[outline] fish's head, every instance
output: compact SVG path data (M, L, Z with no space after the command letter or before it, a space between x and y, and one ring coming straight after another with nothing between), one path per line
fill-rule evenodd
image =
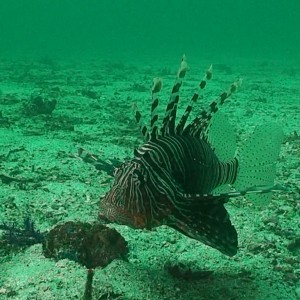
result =
M148 216L149 211L147 203L150 203L147 200L147 169L136 162L132 161L128 161L123 163L120 167L115 169L114 174L114 182L112 187L105 196L101 199L99 216L101 220L126 225L135 228L148 228Z

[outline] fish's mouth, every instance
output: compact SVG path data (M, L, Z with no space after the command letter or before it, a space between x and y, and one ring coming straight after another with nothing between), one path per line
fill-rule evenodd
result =
M122 209L117 207L111 203L110 199L106 197L105 197L101 199L100 208L98 215L101 222L105 224L113 223L122 224L124 223L122 221L123 217L123 211Z
M100 210L98 214L100 221L105 224L114 222L114 215L115 211L112 212L112 209L109 208L111 207L106 204L109 204L105 201L106 197L103 197L101 200L100 206Z
M100 212L99 215L98 214L100 220L102 224L107 224L111 223L111 222L104 213Z

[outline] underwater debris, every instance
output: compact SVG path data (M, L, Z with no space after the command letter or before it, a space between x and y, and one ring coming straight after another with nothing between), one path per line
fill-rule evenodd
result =
M98 300L123 300L127 299L121 294L118 294L111 291L107 292L105 292L100 294L97 299Z
M9 119L9 118L4 116L1 110L0 113L0 127L10 128L8 127L10 127L12 123Z
M88 88L85 88L80 91L82 96L86 97L87 98L93 99L97 99L99 98L99 94L95 91Z
M288 250L296 254L297 253L299 253L300 255L300 236L296 236L287 246Z
M55 59L49 56L44 56L40 57L37 61L37 63L48 67L51 69L56 70L58 68L58 64L55 60Z
M41 115L39 114L51 115L56 106L57 102L57 100L56 99L50 100L45 99L40 95L36 95L32 94L28 102L24 105L23 112L24 110L25 115L32 116Z
M26 184L31 182L35 182L36 181L32 178L26 178L14 177L4 174L0 174L0 181L4 184L10 184L11 182L15 182L19 184L20 184L20 188L25 189L26 189Z
M45 124L45 128L50 131L56 131L60 130L65 131L74 131L75 129L75 124L80 124L82 120L72 117L67 116L63 115L65 116L56 116L52 118L47 120Z
M4 232L0 239L0 248L5 250L6 252L11 249L15 249L27 247L31 246L38 243L42 243L45 237L45 233L40 232L40 231L35 229L35 225L33 221L28 217L24 218L23 228L21 229L16 227L14 223L10 225L5 223L0 224L0 230L3 230Z
M0 91L0 101L2 105L11 105L17 104L22 101L20 99L16 94L12 93L1 93L1 89Z
M124 90L130 91L139 92L147 92L149 91L149 87L148 87L141 83L136 82L132 84L131 84L129 88Z
M165 264L164 268L171 276L177 279L192 280L199 280L211 278L213 275L213 271L207 270L193 270L180 263L175 265L169 264Z
M229 74L233 74L233 71L231 66L224 64L220 63L218 64L214 64L214 69L218 69L217 70L225 73L229 75Z
M294 131L288 135L286 136L285 137L283 142L285 143L290 142L300 141L300 135L296 130Z

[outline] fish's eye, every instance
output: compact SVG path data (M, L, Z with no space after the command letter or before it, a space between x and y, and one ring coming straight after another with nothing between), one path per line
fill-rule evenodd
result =
M135 169L132 173L133 178L137 179L140 183L145 183L145 178L144 176L139 170Z
M117 172L118 172L119 168L114 168L113 173L114 176L116 176Z
M123 169L125 169L121 167L123 166L114 168L113 174L114 176L115 177L121 174Z

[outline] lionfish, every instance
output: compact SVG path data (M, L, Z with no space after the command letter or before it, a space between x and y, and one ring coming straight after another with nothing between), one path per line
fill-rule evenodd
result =
M215 100L211 102L207 109L202 111L190 123L188 120L194 104L200 96L201 92L212 77L212 67L209 67L192 97L179 121L177 121L177 110L179 99L179 92L186 74L189 68L185 56L183 56L163 119L160 125L157 111L158 103L158 95L162 87L162 81L158 78L154 79L152 89L151 121L149 128L143 123L140 111L136 107L135 118L142 134L146 141L142 146L134 150L134 157L124 162L114 170L114 182L109 192L101 200L99 217L107 221L127 225L134 228L140 228L150 229L162 225L167 225L189 237L197 240L216 249L230 257L237 253L238 243L237 232L230 220L229 215L224 205L231 198L242 196L251 196L260 204L266 201L265 196L278 189L274 184L275 172L275 163L278 156L283 135L281 127L273 123L258 127L250 138L240 150L236 152L236 143L233 131L225 115L218 113L219 108L239 87L241 80L234 82L227 91L222 92ZM220 189L226 186L230 189Z

